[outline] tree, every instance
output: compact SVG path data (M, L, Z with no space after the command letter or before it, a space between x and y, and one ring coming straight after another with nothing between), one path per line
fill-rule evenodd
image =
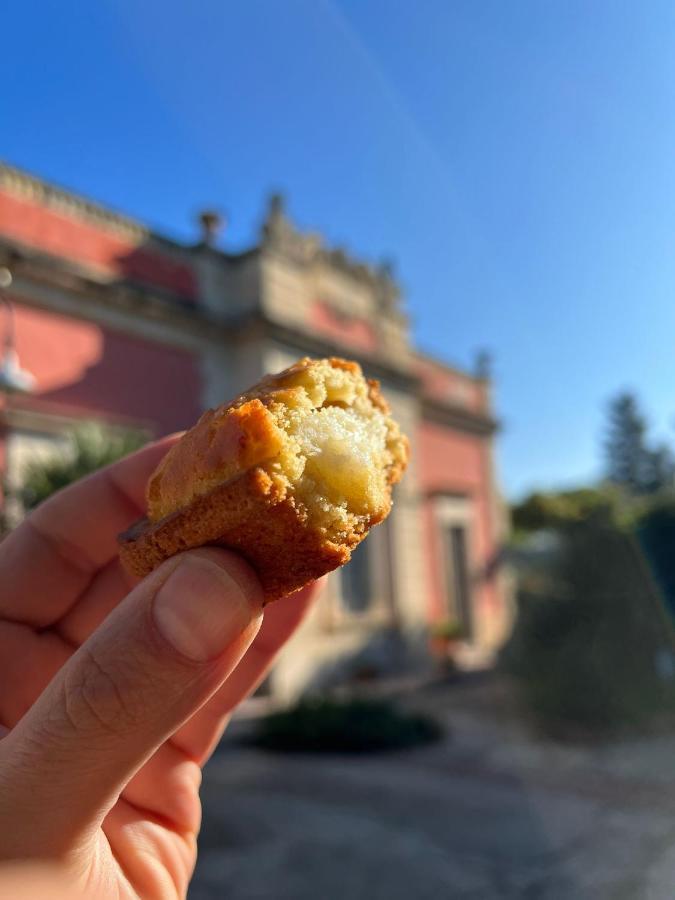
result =
M623 392L616 396L609 405L609 420L605 444L606 472L608 480L634 495L653 493L672 485L675 466L670 450L664 446L651 449L647 440L647 425L635 395L629 392Z
M653 493L666 489L673 488L675 480L675 461L671 450L667 445L663 444L648 452L645 470L645 487L648 493Z

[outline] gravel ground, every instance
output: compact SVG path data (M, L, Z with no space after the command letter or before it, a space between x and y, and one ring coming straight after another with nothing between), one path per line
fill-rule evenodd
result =
M193 900L338 900L378 900L458 898L513 898L645 900L672 900L675 895L675 780L669 774L675 762L675 739L660 738L590 750L541 744L502 715L490 715L490 699L467 692L437 689L414 705L430 705L451 724L452 732L444 743L414 751L365 757L284 756L268 754L226 743L206 769L203 790L204 814L199 863L190 895Z

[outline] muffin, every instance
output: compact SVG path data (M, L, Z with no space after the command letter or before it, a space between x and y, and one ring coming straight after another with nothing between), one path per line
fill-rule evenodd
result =
M335 358L316 360L305 358L279 374L269 376L232 402L207 411L167 454L149 480L147 488L147 517L120 536L120 555L125 566L136 575L145 576L164 560L183 550L209 545L231 548L247 559L259 576L267 603L289 593L349 561L352 549L390 512L392 487L401 477L408 461L408 442L391 416L376 381L365 379L357 363Z

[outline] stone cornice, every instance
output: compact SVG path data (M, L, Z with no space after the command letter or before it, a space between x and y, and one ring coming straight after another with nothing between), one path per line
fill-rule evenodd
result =
M37 251L23 252L14 245L0 239L0 265L9 265L14 276L11 295L30 305L92 321L107 321L107 314L121 315L129 322L129 331L134 331L133 321L157 323L180 338L179 344L190 334L203 337L224 325L193 304L162 291L118 281L103 280L93 277L78 266L62 259L55 259Z
M63 435L65 428L70 428L84 421L95 421L120 430L139 429L146 431L149 439L152 435L152 423L127 416L92 411L84 408L74 408L57 404L47 406L36 403L36 398L28 397L11 398L11 402L0 410L0 424L15 430L29 430Z
M122 278L113 278L101 274L90 267L71 260L29 247L0 235L0 265L5 265L17 274L28 274L40 281L80 293L85 292L89 296L110 295L113 291L118 297L135 298L143 298L154 305L161 303L171 310L195 309L195 302L185 297L157 286L147 286Z
M422 415L424 419L443 425L478 435L491 436L499 429L499 422L493 417L485 413L479 413L459 406L440 402L424 395L420 397Z

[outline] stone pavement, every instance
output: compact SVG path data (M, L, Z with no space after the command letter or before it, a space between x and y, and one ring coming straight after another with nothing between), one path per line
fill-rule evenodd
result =
M455 725L447 742L411 752L352 758L274 755L226 744L206 769L203 791L204 815L198 867L190 897L194 900L362 900L420 900L444 898L529 898L533 900L673 900L675 896L675 779L669 778L675 755L667 756L670 744L647 742L640 753L633 747L589 751L546 746L483 714L471 712L471 703L442 700L437 696L430 699ZM644 766L630 769L631 752ZM615 753L618 770L609 765Z

